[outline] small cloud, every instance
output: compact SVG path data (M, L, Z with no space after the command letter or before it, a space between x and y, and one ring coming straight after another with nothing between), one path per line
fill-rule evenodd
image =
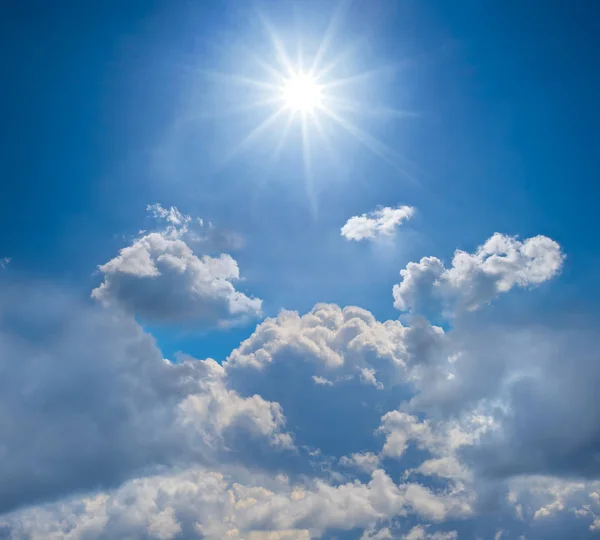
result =
M354 468L369 474L371 474L380 467L380 459L378 455L370 452L366 452L362 453L355 453L348 456L342 456L340 459L340 465L350 468Z
M0 268L5 268L10 264L12 260L11 257L5 257L0 259Z
M400 206L396 208L388 207L381 208L369 213L351 217L341 229L341 235L348 240L360 241L363 240L374 240L381 237L392 236L401 223L413 217L415 213L415 209L410 206Z
M371 368L362 368L358 371L360 371L360 378L363 383L374 386L377 390L383 390L385 385L376 379L376 371Z
M333 382L323 377L314 375L316 376L312 377L315 384L323 386L332 386Z

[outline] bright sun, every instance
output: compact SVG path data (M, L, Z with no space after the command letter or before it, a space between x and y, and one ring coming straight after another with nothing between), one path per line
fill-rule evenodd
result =
M274 130L277 135L272 144L268 168L273 167L285 145L292 127L299 127L300 137L295 138L301 148L307 192L312 206L316 209L314 167L324 165L324 159L315 159L314 152L328 152L335 164L341 162L332 138L342 131L351 136L373 153L387 162L407 178L413 179L407 169L408 161L359 125L363 117L391 119L404 117L408 112L386 107L376 106L371 100L371 86L379 74L389 72L389 66L383 66L365 71L356 71L357 42L334 54L331 49L335 32L340 27L343 10L348 2L340 0L339 7L333 15L320 41L303 46L299 36L290 36L289 41L297 41L297 50L290 56L283 41L266 18L259 12L258 16L273 50L266 50L264 56L251 51L245 44L240 56L244 61L243 70L238 74L208 72L211 76L221 78L226 82L239 85L245 89L240 96L239 112L267 110L267 114L234 146L223 160L227 161L246 149L266 132ZM221 89L225 100L229 103L230 87Z
M323 95L321 86L318 85L314 77L300 70L291 74L289 78L285 80L281 90L285 107L295 112L307 113L311 113L316 109L321 107Z

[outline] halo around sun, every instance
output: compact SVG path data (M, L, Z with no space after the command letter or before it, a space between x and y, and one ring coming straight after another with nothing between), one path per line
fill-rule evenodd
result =
M226 82L252 91L244 92L236 109L242 111L271 109L231 150L225 158L227 162L268 132L274 132L277 141L271 149L270 164L274 164L287 141L288 135L294 124L300 127L301 135L300 141L305 181L311 204L315 205L313 169L314 152L329 152L332 164L341 162L335 152L341 148L333 138L342 133L348 135L374 154L388 163L409 180L413 179L407 170L408 161L359 125L356 120L361 117L400 118L408 113L368 102L376 92L364 91L367 85L375 84L377 75L390 68L385 66L364 71L348 71L357 48L355 43L332 54L333 35L339 26L341 9L333 16L318 46L311 57L302 54L302 36L286 36L297 40L298 50L295 56L289 55L281 38L265 17L259 13L260 21L272 48L260 54L251 52L251 47L244 44L242 70L238 73L210 72ZM340 7L346 4L340 0Z

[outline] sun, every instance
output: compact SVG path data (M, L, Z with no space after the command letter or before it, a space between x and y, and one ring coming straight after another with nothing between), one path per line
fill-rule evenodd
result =
M410 168L415 169L409 161L362 126L363 121L372 127L377 118L388 121L413 115L410 111L400 110L374 101L384 94L377 88L380 74L385 82L397 67L393 63L360 68L361 63L359 41L348 42L341 48L334 50L334 36L341 25L344 11L349 3L345 0L339 0L339 6L333 14L321 39L302 39L302 35L280 35L264 14L256 12L269 46L257 52L250 43L242 43L242 49L236 51L235 60L240 62L239 71L232 73L208 70L207 75L228 85L218 89L231 112L240 114L255 122L236 144L232 144L222 159L223 165L249 148L265 135L268 153L265 178L270 177L272 168L289 141L293 140L300 150L307 193L312 208L316 209L317 183L323 178L322 171L331 165L343 170L342 150L350 137L390 165L406 179L414 180ZM289 49L289 44L296 42L295 51Z
M294 112L307 113L312 113L323 105L323 89L311 74L299 70L292 73L283 83L281 90L281 97L286 108Z

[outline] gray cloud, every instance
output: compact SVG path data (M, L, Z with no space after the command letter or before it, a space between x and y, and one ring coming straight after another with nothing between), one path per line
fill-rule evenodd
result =
M146 469L166 464L171 465L228 459L222 450L233 442L231 431L265 439L275 446L289 446L292 442L283 432L284 417L280 406L253 395L244 399L224 386L221 367L211 360L172 364L163 359L153 340L129 317L82 304L61 294L14 287L0 292L0 456L0 511L66 494L74 490L110 486Z
M597 479L598 417L594 392L600 382L594 326L589 319L578 325L523 324L511 326L461 312L474 299L478 309L500 292L549 279L559 271L562 253L551 240L493 239L450 269L437 268L452 294L441 298L454 309L451 328L441 329L421 317L381 322L366 310L319 303L307 314L286 311L266 320L220 365L211 360L165 361L153 341L130 316L38 290L0 290L0 428L2 432L0 474L1 527L10 538L256 538L310 538L352 530L366 538L444 539L493 535L500 530L508 537L548 538L581 537L598 527L600 484ZM437 280L416 280L402 292L418 304ZM117 263L151 275L156 261L137 256ZM163 218L181 231L181 216L165 209ZM477 519L479 511L503 519L499 524ZM178 232L164 232L163 241L179 242ZM494 287L481 289L478 284L482 274Z

